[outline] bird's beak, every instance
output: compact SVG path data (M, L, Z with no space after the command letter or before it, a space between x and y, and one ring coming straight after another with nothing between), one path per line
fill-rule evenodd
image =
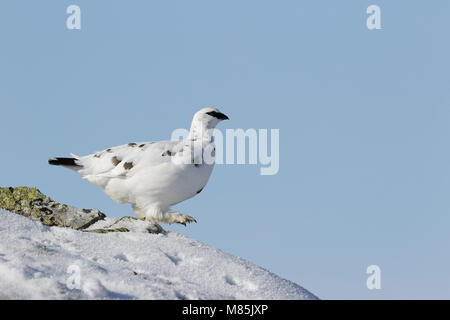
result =
M207 114L216 118L220 120L229 120L229 117L224 114L220 112L214 111L210 111L212 112L207 112Z

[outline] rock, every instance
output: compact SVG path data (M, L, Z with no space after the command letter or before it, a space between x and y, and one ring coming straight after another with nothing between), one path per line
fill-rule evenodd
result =
M106 215L95 209L78 209L74 207L59 203L44 195L37 188L24 187L8 188L0 188L0 207L8 211L24 216L33 220L38 221L47 226L51 226L66 227L82 231L100 233L123 232L158 233L163 233L164 231L160 226L128 216L121 218L106 218Z
M92 209L78 209L74 207L59 203L44 195L37 188L21 187L11 188L0 188L0 207L6 210L30 218L31 220L40 221L43 225L52 226L67 227L78 230L82 230L87 228L99 220L102 220L107 216L98 210Z
M120 232L132 232L147 233L151 233L155 234L164 232L164 230L159 226L146 221L140 220L133 217L126 216L121 218L107 218L92 225L84 231L89 232L101 233Z

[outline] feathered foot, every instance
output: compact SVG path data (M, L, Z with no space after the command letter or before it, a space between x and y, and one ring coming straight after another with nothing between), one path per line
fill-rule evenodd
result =
M197 223L196 219L188 215L182 214L178 212L171 212L173 211L165 213L163 222L170 224L175 223L184 224L182 225L186 226L186 223L190 223L194 222Z

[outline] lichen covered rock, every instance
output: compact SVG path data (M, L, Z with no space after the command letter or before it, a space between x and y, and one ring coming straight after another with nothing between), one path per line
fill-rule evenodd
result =
M92 209L78 209L74 207L59 203L44 195L37 188L23 187L18 187L14 188L11 187L7 188L0 188L0 207L8 211L24 216L48 226L52 226L67 227L78 230L82 230L87 228L96 222L105 218L104 214L98 210Z
M164 230L158 225L153 224L147 221L140 220L136 218L127 216L120 218L107 218L92 225L84 231L89 232L101 233L120 232L128 232L151 233L164 233Z

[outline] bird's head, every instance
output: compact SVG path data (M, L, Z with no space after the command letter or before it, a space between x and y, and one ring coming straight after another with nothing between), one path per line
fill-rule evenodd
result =
M230 118L224 114L217 109L215 108L204 108L200 110L194 115L193 121L195 122L199 122L205 127L210 129L215 128L218 123L224 120L228 120Z

